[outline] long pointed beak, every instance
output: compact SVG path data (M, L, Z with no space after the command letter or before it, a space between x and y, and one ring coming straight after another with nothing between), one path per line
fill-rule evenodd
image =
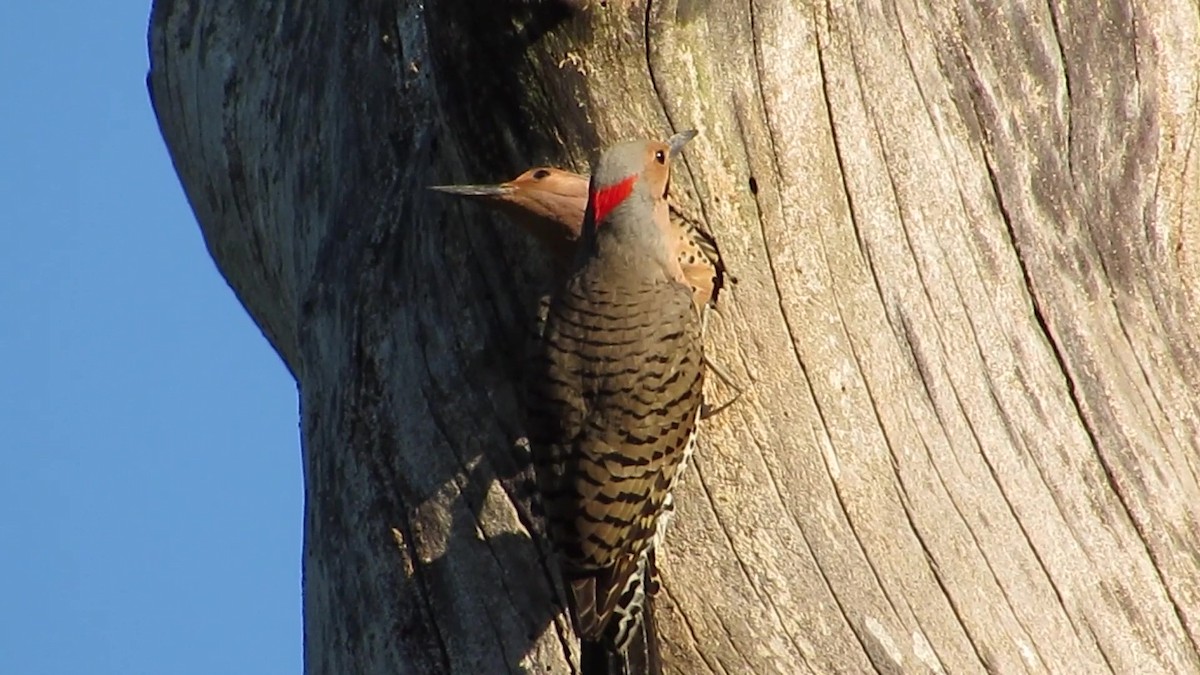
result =
M491 185L447 185L429 186L428 189L445 193L469 197L493 198L506 196L514 190L513 186L506 184L493 184Z
M667 141L669 148L672 159L681 152L683 146L698 135L698 131L694 129L690 129L678 133L673 136Z

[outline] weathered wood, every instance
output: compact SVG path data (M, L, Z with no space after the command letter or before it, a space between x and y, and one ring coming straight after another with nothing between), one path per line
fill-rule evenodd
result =
M306 489L304 579L307 673L566 672L571 642L526 511L516 383L524 324L548 271L532 245L508 226L422 189L427 184L502 178L537 160L583 169L598 144L696 126L674 189L718 238L738 281L709 325L709 355L751 386L736 404L707 422L662 559L665 578L658 614L667 664L678 673L929 672L1200 672L1200 147L1200 6L1186 0L1028 3L817 3L781 0L580 3L446 0L322 3L157 0L151 20L149 85L165 139L217 266L299 381Z

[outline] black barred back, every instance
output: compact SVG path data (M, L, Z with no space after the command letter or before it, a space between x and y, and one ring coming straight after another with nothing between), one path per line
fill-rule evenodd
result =
M579 269L551 304L540 352L531 381L529 437L549 536L561 554L576 629L585 640L602 638L615 608L642 592L640 583L630 581L645 565L644 554L657 538L664 506L693 439L703 386L701 326L690 289L635 261L592 260Z

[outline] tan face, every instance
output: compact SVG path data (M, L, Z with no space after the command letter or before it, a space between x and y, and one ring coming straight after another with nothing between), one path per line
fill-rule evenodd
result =
M551 167L535 167L526 171L504 185L521 190L528 190L548 193L565 197L581 197L586 201L587 189L587 178L574 173Z
M660 195L664 198L668 196L669 188L671 153L669 146L665 143L655 141L646 143L643 175L653 195Z

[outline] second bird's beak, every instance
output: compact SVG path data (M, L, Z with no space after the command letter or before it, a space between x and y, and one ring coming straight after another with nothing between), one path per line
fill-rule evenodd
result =
M698 131L694 129L690 129L678 133L671 137L667 142L669 147L670 155L674 159L681 151L683 146L698 135Z
M513 192L514 188L509 184L501 183L503 184L483 185L448 185L430 186L429 189L445 193L469 197L490 198L496 198L505 196Z

